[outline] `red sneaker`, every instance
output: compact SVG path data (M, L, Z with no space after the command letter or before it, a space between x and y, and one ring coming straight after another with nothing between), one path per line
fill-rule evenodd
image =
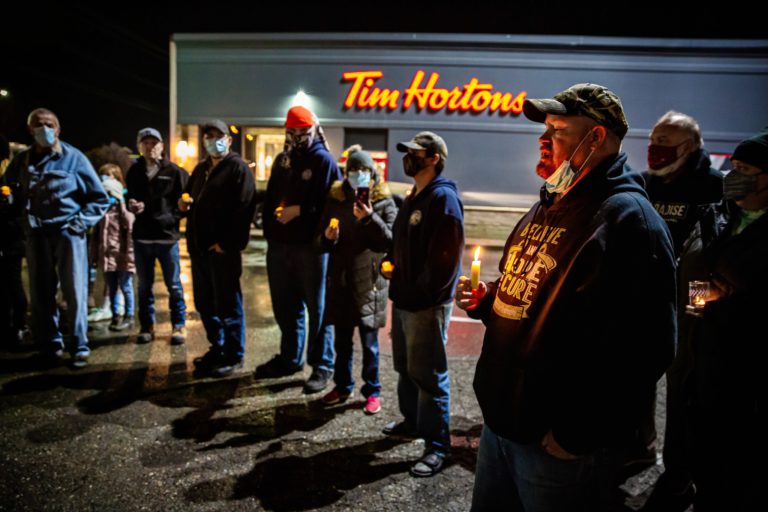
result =
M381 409L381 404L379 396L371 396L367 398L366 403L363 410L365 414L372 415L378 413Z

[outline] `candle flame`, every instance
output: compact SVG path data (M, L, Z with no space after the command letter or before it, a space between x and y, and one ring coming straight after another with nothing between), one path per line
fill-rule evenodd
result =
M474 260L479 260L480 248L481 247L477 246L474 253Z

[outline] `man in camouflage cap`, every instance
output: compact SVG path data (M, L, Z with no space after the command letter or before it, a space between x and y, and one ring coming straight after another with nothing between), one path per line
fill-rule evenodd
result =
M471 288L469 279L461 276L455 302L472 317L483 320L487 329L473 384L484 418L475 479L472 510L601 510L596 497L610 492L615 483L608 477L620 474L611 457L603 456L635 432L655 385L673 358L676 323L674 254L666 226L648 200L639 174L630 171L620 145L628 127L620 99L605 87L593 84L577 84L549 99L526 100L523 113L530 119L544 124L536 173L546 180L539 200L510 234L500 264L501 275L496 281Z
M573 116L578 115L585 116L613 131L619 139L623 139L628 130L628 124L625 117L622 105L618 96L603 86L589 83L576 84L557 94L551 99L529 99L524 104L524 114L533 121L543 123L547 114L566 115Z

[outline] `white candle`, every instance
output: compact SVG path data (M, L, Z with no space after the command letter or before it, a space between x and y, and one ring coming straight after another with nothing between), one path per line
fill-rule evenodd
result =
M479 285L479 279L480 275L481 263L479 259L480 247L478 246L475 251L473 260L471 266L471 289L477 289Z

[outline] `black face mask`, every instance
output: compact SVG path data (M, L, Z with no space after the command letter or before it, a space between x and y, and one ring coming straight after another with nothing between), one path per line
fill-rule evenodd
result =
M427 166L425 157L419 157L415 155L411 154L407 154L403 156L403 165L404 171L407 176L412 177Z

